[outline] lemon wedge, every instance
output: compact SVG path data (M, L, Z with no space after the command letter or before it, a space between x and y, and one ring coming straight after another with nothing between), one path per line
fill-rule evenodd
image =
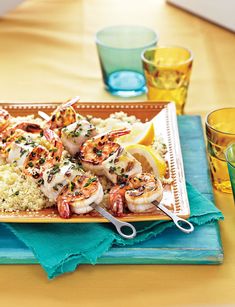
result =
M125 147L130 145L133 144L151 145L154 139L154 134L155 136L154 130L154 126L152 122L148 122L144 123L136 123L132 125L131 129L131 133L127 135L125 135L117 139L117 142L123 146Z
M153 173L156 177L158 177L162 178L166 173L167 165L166 166L166 161L157 153L150 147L144 145L138 144L134 144L125 147L126 151L127 151L131 154L141 163L143 172Z

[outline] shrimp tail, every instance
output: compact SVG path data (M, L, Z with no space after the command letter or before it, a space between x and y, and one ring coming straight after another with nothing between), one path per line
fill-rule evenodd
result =
M71 217L71 212L69 204L66 200L62 199L61 199L57 201L57 207L59 214L61 218L67 219Z
M55 140L59 140L59 138L51 129L47 128L43 130L45 131L43 132L46 139L50 142L54 142Z
M51 157L56 161L60 161L62 155L63 149L63 145L60 139L56 133L52 130L48 128L44 129L43 133L48 142L52 145L52 147L50 151L51 153Z
M115 215L119 217L123 215L123 200L121 196L119 195L117 195L113 201L112 204L111 210Z
M76 112L72 105L76 104L79 100L80 99L78 96L74 98L65 103L58 107L56 109L52 114L50 118L46 123L46 127L52 129L52 130L56 130L59 136L61 135L61 129L75 122L76 122Z
M109 138L114 139L130 133L131 131L131 130L127 128L123 128L121 129L117 129L109 132L108 134Z
M20 129L26 132L33 133L41 133L43 130L40 125L33 123L24 122L19 124L14 127L14 130L19 129Z
M10 119L11 117L9 113L4 109L0 108L0 133L6 129L9 125L10 123Z
M109 197L109 208L114 215L120 217L123 215L125 203L125 197L126 185L116 185L110 190Z

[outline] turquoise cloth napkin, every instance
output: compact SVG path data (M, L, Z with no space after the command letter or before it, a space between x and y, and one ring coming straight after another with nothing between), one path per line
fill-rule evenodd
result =
M4 225L9 229L32 250L35 256L46 272L49 280L63 273L74 271L79 264L85 259L88 263L95 264L98 258L115 244L125 246L134 244L148 239L161 233L166 229L170 227L175 227L173 222L169 221L157 221L155 222L141 222L135 223L137 234L136 238L130 240L126 240L119 236L112 225L99 223L89 224L21 224L16 223ZM191 212L190 221L195 225L200 225L223 219L222 213L217 209L213 203L202 195L191 185L187 183L187 189Z

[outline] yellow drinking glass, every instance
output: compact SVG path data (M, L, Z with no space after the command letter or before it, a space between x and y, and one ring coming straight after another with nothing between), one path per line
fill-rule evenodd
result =
M224 108L213 111L207 116L206 121L207 148L211 174L212 182L215 188L223 192L232 193L232 190L228 171L225 154L226 148L231 144L235 142L235 108Z
M183 114L186 101L192 66L193 60L192 53L186 48L174 46L159 46L161 47L152 48L145 50L142 54L142 61L145 74L148 92L147 93L148 100L153 101L174 101L176 105L176 110L178 115Z

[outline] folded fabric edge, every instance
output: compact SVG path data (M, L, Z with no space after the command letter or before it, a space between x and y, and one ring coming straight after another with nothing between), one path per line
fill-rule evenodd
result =
M192 190L196 193L198 197L199 197L206 202L211 206L211 209L209 211L207 208L207 213L200 213L195 216L191 215L190 218L195 217L205 216L211 214L217 214L221 215L221 218L219 219L224 219L223 213L216 207L215 203L211 201L211 200L206 197L195 188L192 184L187 181L186 183L188 198L190 198L190 194L192 197ZM189 190L190 188L191 190L191 191ZM194 195L193 197L195 197Z
M96 251L96 255L95 256L88 252L89 253L73 254L69 254L59 263L56 266L52 267L43 266L43 263L42 265L44 269L47 273L47 275L49 279L53 279L61 274L73 272L83 261L85 258L90 264L95 265L96 263L98 258L99 258L106 252L110 249L113 243L114 238L112 237L107 238L107 237L102 241L100 242L99 246L95 247Z
M31 244L25 240L23 236L21 236L10 224L4 223L2 224L9 230L21 241L32 251L34 255L38 260L41 265L46 272L49 279L52 279L62 274L71 272L75 270L79 266L83 259L86 259L92 265L96 264L98 258L100 257L111 248L116 235L114 234L110 236L110 234L107 236L95 246L89 251L88 249L86 252L80 253L67 254L60 262L53 266L49 266L45 265L43 260ZM96 253L95 255L91 252L95 249Z

